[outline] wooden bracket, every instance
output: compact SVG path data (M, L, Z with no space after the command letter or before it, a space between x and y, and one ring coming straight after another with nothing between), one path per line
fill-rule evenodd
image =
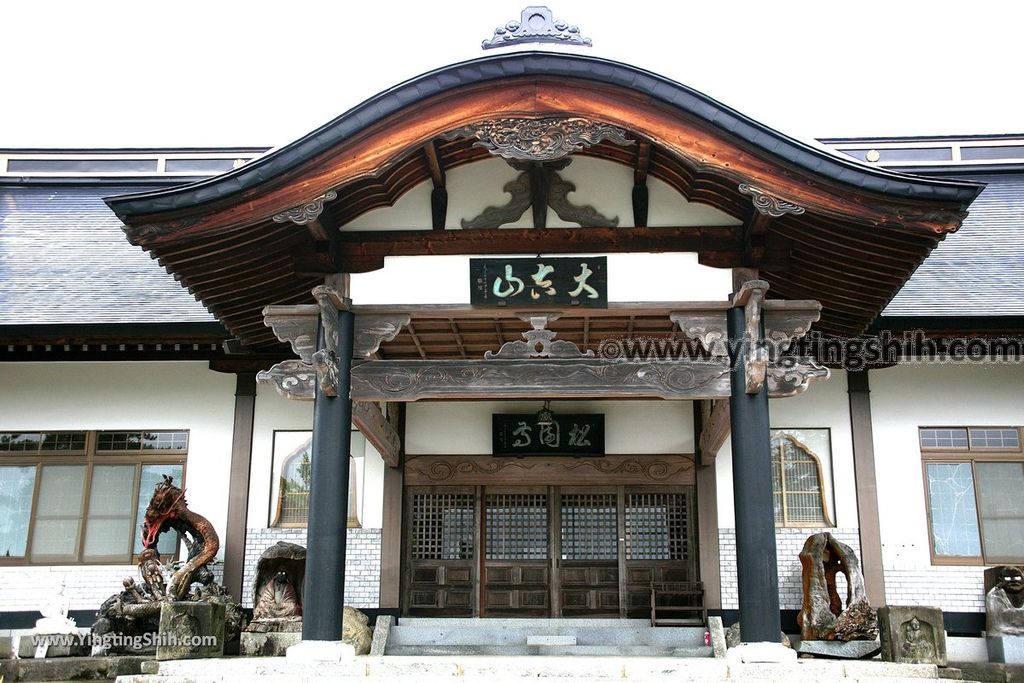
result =
M385 463L390 467L398 467L401 449L401 439L391 422L386 417L377 402L353 401L352 406L352 421L363 435L381 455Z
M745 321L745 329L744 342L747 348L745 358L746 394L757 394L764 385L769 357L768 350L762 339L760 332L762 306L769 284L763 280L751 280L744 283L733 298L733 306L744 305Z

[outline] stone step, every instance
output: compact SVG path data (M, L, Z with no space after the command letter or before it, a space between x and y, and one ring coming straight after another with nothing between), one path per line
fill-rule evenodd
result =
M298 662L284 658L232 658L159 662L157 674L120 677L118 683L229 683L252 680L257 676L264 683L304 680L351 681L407 681L418 683L453 680L488 683L500 680L538 678L548 681L608 681L639 680L652 682L766 680L800 683L812 681L873 680L939 680L937 667L930 665L910 665L879 662L856 662L804 660L789 664L771 665L729 663L726 659L663 657L570 657L549 656L527 657L492 656L416 657L366 657L338 664Z
M388 646L387 656L416 656L429 657L452 656L576 656L631 657L712 657L711 647L689 648L671 648L644 646L584 645L518 645L514 646L482 645L438 645Z
M575 638L577 645L648 646L670 648L703 646L705 629L701 627L652 628L647 621L639 620L565 620L413 619L402 618L389 632L389 645L527 645L531 637Z

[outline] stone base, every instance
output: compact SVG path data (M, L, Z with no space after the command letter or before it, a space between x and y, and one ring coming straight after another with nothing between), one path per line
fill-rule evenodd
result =
M241 632L240 653L245 656L276 657L285 656L289 648L301 642L301 632Z
M174 602L161 605L156 656L157 660L185 659L219 657L223 655L225 636L225 605L221 603L201 602Z
M373 636L369 655L375 656L383 656L386 651L388 639L391 627L394 621L394 616L381 614L377 617L373 631Z
M726 632L724 627L722 618L717 616L711 616L708 620L708 628L710 636L713 657L718 658L722 658L726 657L727 647Z
M264 619L250 622L244 631L256 633L301 633L302 629L302 617L285 617L283 618L276 618Z
M801 642L796 651L801 655L812 655L816 657L844 659L862 659L869 658L880 652L881 644L879 640L867 641L840 641L808 640Z
M742 643L728 650L726 657L730 663L768 663L775 664L784 663L788 664L797 662L797 653L792 649L779 643Z
M113 679L119 676L137 675L141 673L141 665L146 659L142 657L68 657L55 659L35 659L9 660L13 666L10 676L4 680L15 681L56 681Z
M991 636L986 638L986 641L990 662L1009 664L1024 664L1024 636Z
M355 649L352 645L338 641L316 641L306 640L287 648L286 655L287 659L299 662L344 662L353 661L355 657Z

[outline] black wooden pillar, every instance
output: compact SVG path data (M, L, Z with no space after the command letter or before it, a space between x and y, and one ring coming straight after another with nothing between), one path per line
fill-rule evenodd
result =
M739 610L743 642L778 642L781 628L780 620L771 462L767 381L755 395L746 393L745 359L752 350L745 343L745 312L741 305L728 310L728 330L730 346L740 351L735 356L731 373L731 430ZM757 336L764 336L761 329Z
M340 641L342 630L345 574L351 428L350 376L353 345L354 316L351 311L337 311L338 342L336 350L338 369L338 397L323 395L318 382L316 387L313 422L310 493L307 532L307 557L303 595L308 596L303 605L303 641ZM318 349L324 349L327 344L323 323L318 334Z

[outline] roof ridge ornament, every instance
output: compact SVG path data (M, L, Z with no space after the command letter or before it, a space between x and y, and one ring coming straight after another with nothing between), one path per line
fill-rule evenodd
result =
M805 213L805 208L801 206L770 194L761 189L742 182L738 187L739 193L751 196L754 207L759 213L773 218L777 218L787 214L799 215Z
M476 138L474 146L483 148L492 154L509 160L528 161L550 161L557 160L605 140L624 146L634 144L634 140L628 139L626 130L610 124L597 122L581 117L566 117L557 116L538 118L504 118L488 120L470 124L446 133L442 137L447 140L462 138Z
M589 47L593 45L591 39L582 36L578 27L561 20L554 20L551 10L545 6L528 6L522 11L520 20L510 20L503 26L496 27L492 39L482 41L482 49L489 49L524 43L539 42L579 45Z

